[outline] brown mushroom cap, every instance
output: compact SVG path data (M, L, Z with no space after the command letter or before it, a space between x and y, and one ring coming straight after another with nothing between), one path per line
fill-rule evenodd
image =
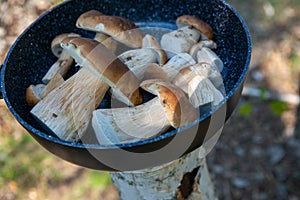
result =
M82 14L78 19L76 23L76 27L91 31L100 32L112 36L116 40L129 46L129 47L138 48L142 47L143 32L132 22L124 18L117 16L112 16L104 15L96 10L92 10Z
M212 39L213 37L213 31L210 25L205 22L202 20L194 16L188 15L183 15L179 17L178 17L176 21L176 24L178 28L181 28L185 26L191 26L195 28L204 34L208 39Z
M198 112L189 101L181 89L174 85L169 82L166 82L162 80L154 79L142 81L141 86L142 88L149 92L159 96L159 98L169 120L171 125L175 128L178 128L186 125L196 120L199 116Z
M95 40L90 39L81 37L76 38L67 38L63 40L61 44L63 48L67 50L69 54L73 57L78 64L88 69L93 73L99 78L105 82L114 90L114 94L123 102L130 106L135 105L142 103L142 97L139 90L139 82L136 76L130 71L128 67L109 50L103 45Z
M41 101L42 98L41 95L43 92L46 86L43 84L39 84L37 85L30 85L26 90L26 96L25 96L27 104L32 107L36 105L39 101Z
M68 37L79 37L81 36L75 33L64 33L66 34L62 34L57 36L52 40L51 44L51 48L52 52L55 56L59 58L63 50L63 49L60 44L62 40L63 40Z

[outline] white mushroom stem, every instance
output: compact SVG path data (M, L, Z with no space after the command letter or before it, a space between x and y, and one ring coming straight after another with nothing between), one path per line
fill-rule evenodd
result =
M165 199L176 200L174 199L183 200L217 200L215 189L210 177L205 158L206 152L204 148L200 146L200 148L190 153L179 159L167 164L161 166L143 170L131 172L116 172L110 173L112 180L118 189L122 200L128 200L137 199L142 200ZM188 180L188 176L192 177Z
M95 134L99 144L117 144L124 143L133 142L146 139L155 136L164 132L170 127L170 123L168 119L161 102L165 101L158 98L160 97L155 97L155 98L141 105L134 107L117 108L107 109L99 109L93 112L92 125L94 134ZM158 79L168 81L168 77L157 64L148 64L144 75L144 79Z
M189 52L189 53L193 58L193 59L197 60L197 55L198 51L199 51L204 47L210 48L211 49L215 49L217 48L217 44L212 40L203 40L205 41L200 41L200 42L192 46Z
M196 108L202 105L204 105L210 103L214 101L214 97L213 90L210 83L212 83L205 77L200 75L194 74L190 69L190 73L186 74L181 73L174 79L173 83L177 86L181 88L189 97L189 99L193 106Z
M70 141L78 141L85 132L86 129L92 116L92 113L102 100L109 86L98 78L88 70L82 67L77 73L51 92L30 111L36 118L42 122L54 133L63 140Z
M188 93L188 85L189 83L193 78L196 74L194 74L191 68L192 67L186 67L179 71L179 72L173 80L172 83L183 90L186 93Z
M94 40L78 37L80 38L67 38L62 41L62 47L67 50L79 65L89 70L96 76L101 80L108 84L113 90L113 96L122 102L129 106L139 105L142 101L142 97L139 88L139 81L137 78L127 66L102 44Z
M59 58L50 68L46 74L42 79L42 81L46 84L58 73L60 73L62 76L63 77L65 76L71 67L73 63L73 58L69 55L67 51L63 50Z
M144 76L142 80L145 81L143 80L156 79L162 80L168 82L169 82L169 78L167 74L165 72L158 64L154 63L150 64L149 63L146 67L146 72L145 70Z
M149 48L153 50L157 56L157 60L160 65L164 65L167 62L168 58L168 57L165 51L162 49L160 44L154 36L147 34L143 39L142 43L142 47L145 48Z
M197 43L200 40L201 36L201 32L193 27L191 26L185 26L178 29L179 32L181 32L181 31L187 35Z
M61 74L62 73L57 72L54 76L49 82L46 86L42 93L41 92L41 97L42 99L46 97L50 92L59 86L64 83L64 80Z
M157 58L155 52L150 49L148 49L142 48L144 49L136 49L127 51L117 57L135 74L135 75L140 81L144 78L143 77L148 65L152 63L157 63Z
M178 74L173 81L174 84L182 89L189 96L189 100L195 108L210 103L214 106L218 105L224 98L224 97L221 92L217 89L215 87L206 74L203 74L194 70L193 66L182 69Z
M203 47L197 53L197 63L207 63L211 65L216 67L219 71L220 72L222 72L224 65L222 61L217 55L217 54L210 49L211 48Z
M162 68L166 73L171 81L174 79L181 69L188 67L197 63L195 61L189 54L185 53L179 53L170 59Z
M202 46L205 47L212 49L217 49L217 44L212 40L203 40L199 42L200 45L204 45Z
M198 106L204 105L208 103L212 103L212 106L216 106L224 100L224 98L220 91L216 89L209 79L203 76L197 75L192 78L192 80L188 82L188 92L187 92L190 101L195 108L200 107Z
M177 30L170 32L163 35L161 39L161 46L166 52L169 58L170 58L179 53L188 53L193 45L196 44L196 41L188 35L182 31L178 30Z
M69 37L79 37L81 36L75 33L64 33L66 34L61 34L55 37L51 43L51 50L52 52L58 59L50 68L46 74L42 79L42 81L46 84L51 80L52 80L54 76L58 73L60 73L62 77L65 77L67 73L71 67L73 63L73 58L69 55L67 51L63 50L63 48L61 46L61 41L66 38Z
M208 78L213 84L222 94L225 98L226 94L223 78L220 72L219 71L216 67L216 66L203 62L205 63L198 63L195 65L191 66L191 68L190 68L194 73L202 75Z
M103 145L118 144L132 142L143 140L153 137L167 130L171 126L168 120L158 97L157 97L144 104L134 107L117 108L107 109L99 109L93 112L92 125L98 141L98 143Z

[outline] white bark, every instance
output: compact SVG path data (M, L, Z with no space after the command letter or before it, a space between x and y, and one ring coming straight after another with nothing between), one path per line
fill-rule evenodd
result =
M205 158L206 152L204 148L200 146L200 148L181 158L165 165L143 170L131 172L115 172L111 173L111 178L118 189L122 200L131 200L135 199L140 200L173 200L177 199L181 200L185 199L190 200L213 200L217 199L212 181L211 181ZM188 198L183 198L179 188L184 175L191 172L199 167L199 170L194 178L194 182L191 187L192 191Z

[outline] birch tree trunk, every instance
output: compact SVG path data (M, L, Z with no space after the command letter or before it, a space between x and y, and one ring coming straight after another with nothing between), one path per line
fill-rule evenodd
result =
M214 187L209 174L205 157L206 153L204 148L200 146L200 148L181 158L165 165L149 169L131 172L115 172L111 173L111 178L118 189L122 200L196 200L217 200Z

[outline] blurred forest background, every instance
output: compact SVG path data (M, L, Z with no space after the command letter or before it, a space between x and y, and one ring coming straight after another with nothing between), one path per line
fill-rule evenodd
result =
M296 200L300 199L300 119L299 96L300 58L300 7L299 0L230 0L229 2L238 10L249 26L253 41L253 54L245 90L239 105L234 115L226 126L220 139L214 149L207 157L209 167L219 198L227 200L234 199L253 199L257 200L282 199ZM108 173L95 171L72 165L54 156L39 146L14 119L9 112L3 100L0 100L0 200L32 200L59 199L63 200L80 199L94 199L119 200L118 194L111 182ZM0 0L0 63L3 63L6 53L19 34L43 12L61 2L56 0Z

